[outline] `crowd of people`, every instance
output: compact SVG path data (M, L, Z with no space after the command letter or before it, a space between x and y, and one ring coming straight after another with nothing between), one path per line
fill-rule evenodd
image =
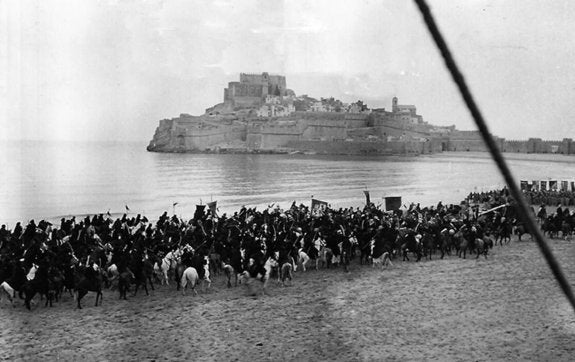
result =
M526 201L532 205L556 206L560 205L565 206L575 206L575 191L559 190L544 190L531 188L529 189L523 189L522 191ZM479 192L474 192L469 194L466 200L475 203L484 203L501 204L506 203L512 200L507 189L505 188L498 190L494 190Z
M10 298L30 287L31 292L48 293L50 289L75 288L85 280L96 280L106 274L112 264L119 273L128 272L137 280L139 275L161 267L167 255L179 255L178 262L187 267L195 267L201 279L206 261L212 261L212 268L228 265L237 273L246 272L253 278L266 276L266 261L273 259L277 265L289 263L295 266L302 261L326 258L326 250L331 254L328 263L338 264L340 269L348 271L347 265L360 254L360 263L366 263L386 253L392 258L399 256L405 260L410 252L419 260L438 252L444 255L464 248L473 252L476 240L491 240L491 245L499 238L511 238L513 216L502 209L483 215L472 205L482 202L497 204L510 201L507 189L487 193L472 194L459 205L443 205L440 201L436 206L424 207L414 204L400 210L385 211L373 204L360 208L325 209L321 214L312 211L307 205L293 203L288 209L270 206L263 210L243 207L232 215L217 215L199 209L190 221L164 213L154 223L140 215L130 217L126 214L115 220L102 214L78 220L74 217L62 220L58 226L42 220L37 225L33 219L24 227L19 223L10 231L3 224L0 230L0 282ZM568 212L561 216L563 221L573 217ZM35 288L28 286L36 280ZM60 284L53 282L59 276Z

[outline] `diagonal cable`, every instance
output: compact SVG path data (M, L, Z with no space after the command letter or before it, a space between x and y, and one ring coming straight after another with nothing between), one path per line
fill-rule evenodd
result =
M542 233L530 212L529 208L512 175L500 151L492 137L478 107L475 102L467 85L455 62L445 41L437 26L429 8L425 0L414 0L418 7L426 24L428 29L432 36L444 59L445 63L465 102L494 160L506 182L511 194L518 204L518 212L521 219L525 222L528 229L535 239L554 276L574 310L575 310L575 297L571 287L562 270L560 265L554 256Z

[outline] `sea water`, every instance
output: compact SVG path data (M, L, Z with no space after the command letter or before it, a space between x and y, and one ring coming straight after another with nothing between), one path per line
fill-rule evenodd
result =
M27 222L31 219L57 220L63 216L108 213L118 215L127 211L131 214L143 214L154 219L165 211L190 219L197 205L216 200L220 212L234 213L242 206L264 208L273 203L282 207L288 207L294 202L309 205L312 197L327 202L333 207L362 206L365 202L364 191L369 191L372 203L384 204L384 196L401 196L404 204L419 203L423 206L434 205L441 201L445 204L458 203L473 191L484 191L503 187L504 182L488 153L445 153L413 157L399 156L392 157L316 155L196 154L167 154L146 152L145 143L119 143L95 142L87 143L34 141L0 142L0 222L12 228L16 221ZM516 180L575 180L575 156L551 155L505 154Z

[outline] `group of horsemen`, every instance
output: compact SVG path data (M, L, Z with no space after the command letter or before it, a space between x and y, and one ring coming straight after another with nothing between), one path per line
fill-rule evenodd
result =
M328 264L340 264L347 272L350 261L359 253L361 263L368 262L386 253L392 258L403 253L404 259L412 252L419 260L438 251L444 254L459 249L461 239L469 241L469 250L473 251L474 241L490 236L497 240L511 237L512 218L500 210L482 215L463 204L422 208L414 204L403 210L385 211L371 203L363 208L327 209L320 215L313 214L308 206L294 204L286 210L271 206L261 211L244 207L228 218L225 214L220 217L202 212L187 222L175 216L169 217L166 212L153 224L140 215L130 218L126 215L115 220L99 215L78 221L74 218L62 220L58 228L45 221L36 225L33 220L23 229L19 223L11 232L3 226L0 230L0 269L3 279L8 279L15 270L28 270L34 266L43 265L64 272L75 264L82 265L86 278L96 278L112 264L121 272L127 270L131 273L141 269L144 263L160 266L165 255L177 250L181 251L179 263L197 268L200 279L204 273L203 264L212 260L209 270L220 271L222 266L230 265L236 273L247 271L252 278L261 277L266 274L266 261L273 259L278 265L291 264L295 267L299 263L322 258ZM572 215L567 212L559 215L564 220ZM540 212L538 216L548 218Z

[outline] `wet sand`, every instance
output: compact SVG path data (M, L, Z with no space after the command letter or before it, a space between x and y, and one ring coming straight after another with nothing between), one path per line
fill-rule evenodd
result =
M418 263L395 261L393 266L383 271L357 265L355 260L349 274L336 270L297 272L292 286L283 287L271 282L269 295L257 298L248 296L245 287L226 289L223 276L215 277L211 292L182 296L173 285L158 287L148 297L142 292L126 301L119 300L117 291L104 291L103 306L94 307L95 294L90 293L83 300L84 309L78 311L70 295L50 309L38 300L31 313L24 308L22 301L13 309L4 296L0 304L0 360L216 360L220 361L305 360L402 360L482 361L505 360L569 361L575 359L575 314L557 286L536 245L531 241L514 242L506 246L494 248L487 259L460 259L455 256ZM570 281L575 283L575 241L553 240L552 245Z

